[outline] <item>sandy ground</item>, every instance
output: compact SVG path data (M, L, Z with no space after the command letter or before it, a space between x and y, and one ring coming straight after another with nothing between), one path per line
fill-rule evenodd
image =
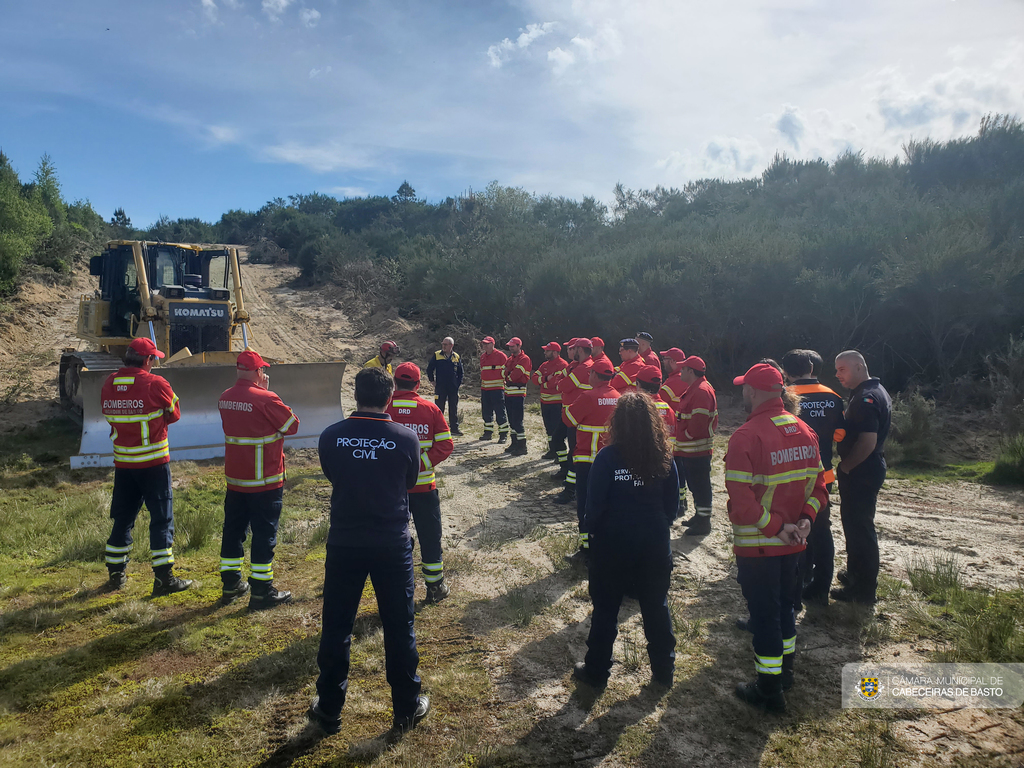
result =
M448 560L472 563L453 586L471 597L462 622L468 634L481 638L494 685L495 725L498 733L523 733L518 742L536 756L549 748L558 759L582 765L755 765L779 723L760 719L730 695L733 685L752 676L749 636L733 627L744 608L729 544L721 463L715 462L714 530L707 538L687 539L677 525L672 546L677 556L670 599L693 636L680 638L678 666L687 673L668 696L654 696L645 687L649 674L638 606L630 600L623 606L616 658L639 657L638 664L616 663L608 692L596 703L580 697L567 672L584 655L590 607L582 572L564 567L550 543L558 538L570 548L575 528L575 506L555 506L551 462L541 461L543 432L536 405L528 406L529 456L509 459L499 445L475 440L482 425L471 382L464 389L462 430L453 457L438 469ZM969 582L1003 589L1018 586L1024 578L1023 493L964 483L925 484L890 480L879 498L878 524L885 572L903 578L907 563L955 553ZM347 359L358 364L372 356L380 339L393 338L406 349L422 351L431 345L419 330L393 312L367 318L346 316L340 295L294 288L295 268L247 264L245 268L256 349L279 360ZM26 375L32 386L2 407L5 429L27 425L54 413L56 362L61 347L74 345L69 334L84 281L79 279L74 290L30 285L0 319L0 395ZM799 628L799 684L789 697L792 713L783 725L793 728L837 707L841 665L862 659L923 658L933 646L888 639L890 617L881 612L874 620L886 630L871 644L862 640L860 622L843 606L804 613ZM955 757L981 754L995 744L1011 752L1024 749L1021 721L1001 712L908 713L893 730L913 752L906 765L950 765ZM608 754L633 732L642 732L637 753L628 760ZM742 421L742 413L723 401L723 438ZM497 631L513 616L526 610L525 630ZM833 520L839 560L844 558L837 497ZM25 368L26 354L39 363Z

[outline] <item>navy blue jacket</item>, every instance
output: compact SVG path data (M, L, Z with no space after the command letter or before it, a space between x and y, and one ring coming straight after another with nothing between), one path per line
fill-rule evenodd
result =
M319 456L323 473L332 484L330 529L327 544L338 546L397 546L409 542L408 520L409 510L407 490L416 486L420 464L420 446L416 434L405 426L392 421L389 415L357 411L349 417L326 428L319 438Z
M459 354L453 350L451 357L447 358L442 350L437 350L429 361L427 368L427 377L429 381L435 383L435 390L456 390L461 386L464 376L464 368Z
M852 392L845 415L846 427L846 436L838 446L839 455L843 459L849 454L861 433L877 433L877 440L875 448L871 455L853 470L851 476L874 471L885 470L884 444L890 430L892 405L890 397L878 378L872 377L858 385Z
M670 527L678 512L679 496L678 474L674 462L670 462L669 473L666 478L646 483L634 478L623 461L619 448L613 444L602 449L597 455L589 473L587 500L584 530L591 535L591 547L595 549L613 548L637 552L649 551L652 556L664 555L670 557Z

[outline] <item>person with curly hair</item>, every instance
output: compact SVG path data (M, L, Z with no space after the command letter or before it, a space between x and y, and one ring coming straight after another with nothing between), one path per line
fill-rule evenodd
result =
M590 549L589 587L593 608L586 660L575 665L574 678L597 689L604 688L609 677L619 609L625 594L639 600L654 683L670 688L673 681L676 642L668 605L668 594L672 564L670 528L679 508L678 477L672 454L672 439L664 420L648 393L636 391L622 394L610 419L609 444L598 453L590 471L584 526L589 535Z

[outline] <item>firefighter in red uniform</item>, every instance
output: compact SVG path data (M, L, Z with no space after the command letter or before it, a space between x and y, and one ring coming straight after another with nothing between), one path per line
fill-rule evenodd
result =
M607 442L608 425L620 393L610 385L615 372L609 360L600 360L589 367L589 390L581 392L565 410L565 417L576 433L576 443L573 458L575 472L577 507L580 536L580 549L574 557L586 557L590 539L584 527L589 471L598 452ZM572 374L578 375L580 367Z
M540 388L541 413L547 436L548 450L541 458L559 461L559 457L565 449L564 432L561 436L561 440L556 443L557 426L561 421L561 394L558 390L558 382L565 375L566 361L560 356L561 344L553 341L543 346L545 361L533 373L532 379Z
M153 597L187 590L193 582L173 576L172 542L174 530L168 434L167 426L181 419L178 399L167 380L150 372L155 360L164 356L149 338L137 338L131 342L124 356L125 365L106 379L101 392L102 410L111 427L115 470L110 516L113 521L112 531L106 543L105 558L109 576L108 589L119 589L126 584L126 569L133 542L132 531L144 501L150 514L149 539L154 576Z
M421 461L417 483L408 493L410 510L420 542L422 569L426 585L426 599L428 603L438 603L450 594L450 589L445 580L443 566L441 513L434 468L453 453L454 442L446 420L438 407L418 394L421 377L420 369L413 363L407 362L399 365L395 371L395 392L386 410L394 422L407 426L417 434L420 443Z
M636 337L639 344L639 355L644 360L646 365L657 367L660 371L662 367L661 361L657 353L652 348L654 340L652 334L645 332L637 332Z
M674 433L676 421L675 413L666 401L662 399L660 391L662 386L662 372L658 366L649 365L642 367L637 375L637 386L640 390L650 395L659 413L667 425L670 436Z
M687 388L686 384L682 382L680 371L687 356L680 348L672 348L661 353L666 365L668 375L665 378L660 390L661 397L673 411L673 421L681 399ZM673 438L673 459L676 466L679 482L679 512L680 516L686 513L688 506L686 493L685 468L681 453L675 446L674 442L675 422L673 422L672 430Z
M495 429L495 419L499 435L498 442L505 443L508 435L509 426L506 420L504 393L504 368L507 357L503 352L494 349L495 340L490 335L481 340L480 370L481 380L481 403L484 431L479 440L488 441L492 439Z
M579 364L576 358L576 346L579 340L575 336L562 345L566 353L567 361L565 369L555 383L555 387L560 397L560 406L558 414L558 421L555 427L553 442L560 445L564 444L564 449L557 451L556 460L559 466L559 471L552 477L556 482L563 484L563 490L567 483L568 472L571 468L571 453L574 446L574 439L570 435L568 426L564 420L564 399L563 388L567 386L566 380ZM570 501L575 496L569 496Z
M573 501L577 496L575 463L573 457L577 442L576 427L567 416L567 410L581 393L592 389L590 382L590 371L594 363L591 355L593 347L591 339L578 338L572 348L574 365L558 386L562 397L562 420L567 429L568 458L565 466L564 487L554 502L560 504L567 504Z
M237 355L237 383L222 393L218 403L225 439L225 472L227 488L225 498L220 567L223 599L229 602L251 591L249 609L258 610L290 602L291 592L277 590L274 585L273 558L282 506L285 476L284 457L284 436L297 433L299 422L293 412L269 387L268 365L255 351L247 350ZM248 582L242 579L245 538L250 527L252 532L250 574Z
M689 356L681 364L679 370L680 379L687 388L676 407L677 422L675 434L675 454L682 458L686 483L694 499L695 515L684 523L687 536L707 535L711 529L710 521L712 509L711 463L713 448L713 438L718 425L718 415L715 391L705 377L706 365L700 357Z
M591 358L594 363L600 360L610 360L605 352L605 341L600 337L595 336L590 339L591 345Z
M511 444L505 449L505 453L511 455L527 455L526 435L524 425L525 400L527 388L532 370L532 361L522 350L522 340L518 337L512 337L506 345L510 354L504 365L504 392L506 409L511 435Z
M621 364L617 369L611 385L619 392L632 391L636 389L636 377L639 372L647 363L639 356L639 342L631 337L620 341L619 346L619 353Z
M797 397L785 390L781 374L769 364L757 364L733 382L743 386L743 401L749 413L747 420L730 438L725 463L729 518L732 523L739 582L748 605L755 657L756 681L737 685L736 694L743 700L776 712L786 710L784 694L793 684L796 632L794 607L798 561L814 519L827 500L817 434L791 412L797 410Z

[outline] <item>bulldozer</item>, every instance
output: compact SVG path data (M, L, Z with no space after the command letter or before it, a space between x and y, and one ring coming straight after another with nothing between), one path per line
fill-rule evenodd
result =
M101 255L90 258L89 274L98 278L98 290L80 298L76 336L94 347L95 351L64 350L60 362L58 381L62 408L83 427L79 453L71 458L71 468L114 466L110 428L101 409L101 386L109 374L121 367L124 352L135 337L149 337L165 356L152 370L167 379L180 400L182 418L170 427L171 460L194 460L224 457L224 443L218 407L219 395L236 382L236 358L241 351L255 347L246 309L237 247L228 246L118 240L108 242ZM345 362L283 363L264 356L272 366L273 390L292 408L300 422L299 433L284 438L286 448L316 447L322 429L343 418L341 392Z

